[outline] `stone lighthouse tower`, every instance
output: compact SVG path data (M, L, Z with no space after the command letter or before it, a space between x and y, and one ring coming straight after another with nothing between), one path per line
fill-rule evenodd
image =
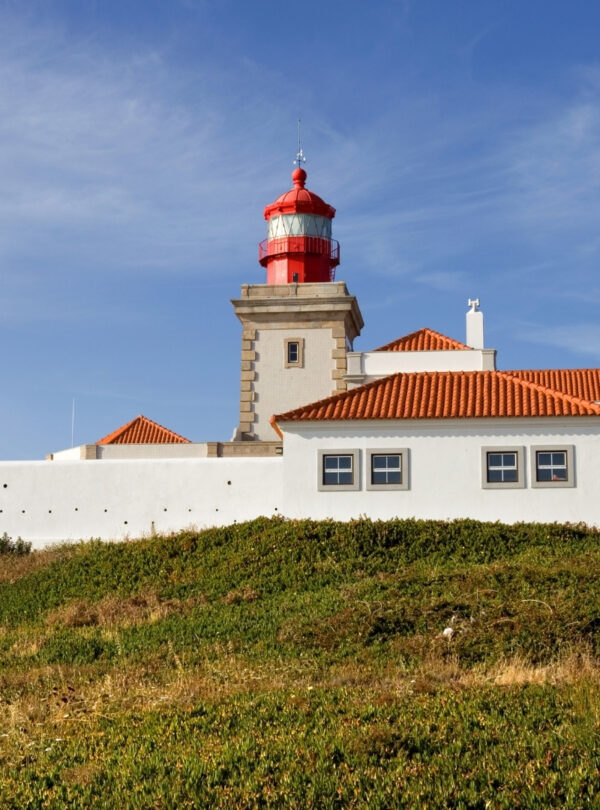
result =
M267 237L259 246L259 262L266 270L266 284L243 284L239 298L232 301L237 316L242 324L242 339L239 425L234 436L236 440L274 441L278 438L269 422L271 416L346 389L347 353L364 323L355 297L349 294L344 282L334 281L335 268L339 263L339 245L331 235L335 209L305 187L307 176L300 164L304 159L300 149L292 177L293 186L263 210L267 224Z

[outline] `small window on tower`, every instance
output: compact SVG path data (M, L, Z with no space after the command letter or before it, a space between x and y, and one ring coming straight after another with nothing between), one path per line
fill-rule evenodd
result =
M284 363L286 368L299 367L303 367L304 340L301 338L290 338L284 340Z

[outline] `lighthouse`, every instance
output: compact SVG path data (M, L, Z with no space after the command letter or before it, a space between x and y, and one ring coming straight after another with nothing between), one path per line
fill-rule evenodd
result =
M315 193L306 188L307 173L300 165L292 173L293 188L279 196L273 203L265 207L264 216L268 224L268 235L259 245L259 262L267 271L267 284L278 284L334 281L336 267L340 261L339 243L332 238L332 222L336 210Z
M240 297L231 301L242 327L239 423L233 435L234 441L256 441L264 443L265 452L269 452L267 445L278 443L279 438L270 423L271 415L320 399L347 388L347 353L364 324L356 298L349 293L344 282L335 280L335 270L340 260L340 245L332 237L332 221L337 211L317 194L306 188L307 173L301 166L304 158L300 147L292 177L293 188L284 192L263 210L267 224L267 237L259 245L259 264L266 269L266 284L242 284Z

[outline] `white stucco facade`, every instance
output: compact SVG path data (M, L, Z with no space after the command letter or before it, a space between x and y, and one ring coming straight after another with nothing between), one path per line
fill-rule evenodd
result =
M347 352L347 374L348 388L352 388L395 373L403 373L427 371L470 371L495 370L496 351L492 349L466 349L462 350L416 351L391 351Z
M97 538L107 540L141 536L153 532L173 532L189 526L201 528L238 522L262 515L279 514L282 510L282 457L274 458L101 460L0 462L0 533L32 541L35 548L57 541Z
M365 515L374 519L401 517L448 519L468 517L488 521L583 522L600 526L600 417L585 418L430 420L359 422L296 423L278 424L284 433L285 463L283 467L284 493L295 493L284 500L285 513L291 517L335 518L345 520ZM523 486L516 488L487 488L483 487L482 448L516 448L523 448ZM573 448L573 486L533 486L532 447ZM408 450L406 472L408 487L403 490L368 490L368 450L388 450ZM358 451L359 484L358 489L319 491L319 451L345 452Z
M346 520L364 515L376 520L403 517L442 519L469 518L488 521L582 522L600 526L600 417L579 418L424 420L279 424L284 434L284 455L266 458L234 458L83 460L0 463L0 532L32 541L36 548L55 541L95 538L110 540L178 530L190 526L198 528L227 524L260 516L283 515L287 517ZM522 449L522 486L510 489L483 487L482 449ZM549 447L570 449L572 460L572 486L534 485L532 450ZM402 451L406 489L368 490L368 451ZM320 452L357 454L357 487L346 491L320 488Z

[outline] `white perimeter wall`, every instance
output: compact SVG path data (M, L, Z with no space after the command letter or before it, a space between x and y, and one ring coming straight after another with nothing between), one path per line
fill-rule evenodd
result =
M397 423L335 423L317 429L295 423L280 424L285 437L284 493L284 513L290 517L300 517L309 513L312 517L346 520L364 515L377 519L404 517L447 519L468 517L489 521L584 522L600 526L600 419L592 418L579 420L539 420L537 425L531 424L533 420L466 420L453 426L442 420L404 422L400 430ZM530 488L530 445L575 445L575 488ZM523 446L525 450L526 486L522 489L482 489L481 450L483 446ZM409 490L366 491L366 450L376 449L409 448ZM361 487L359 491L337 492L318 492L318 450L360 449Z
M289 422L285 427L284 456L267 458L235 458L0 462L0 533L32 541L36 548L57 541L96 537L109 540L177 530L190 526L201 528L277 514L293 517L349 519L365 515L375 519L402 517L447 519L469 517L481 520L563 522L581 522L600 525L600 417L579 419L518 420L466 420L460 424L439 420L398 423L331 423L321 429ZM532 445L574 445L575 487L532 489L529 450ZM525 451L526 485L524 489L482 489L481 446L522 446ZM409 448L409 490L366 491L366 450ZM318 450L359 449L361 490L345 492L318 492Z
M200 528L246 520L261 515L269 515L281 513L282 493L282 457L275 458L106 460L66 461L0 462L0 536L5 532L13 538L21 537L39 547L54 541L100 538L108 540L139 536L153 532L171 532L193 525Z

